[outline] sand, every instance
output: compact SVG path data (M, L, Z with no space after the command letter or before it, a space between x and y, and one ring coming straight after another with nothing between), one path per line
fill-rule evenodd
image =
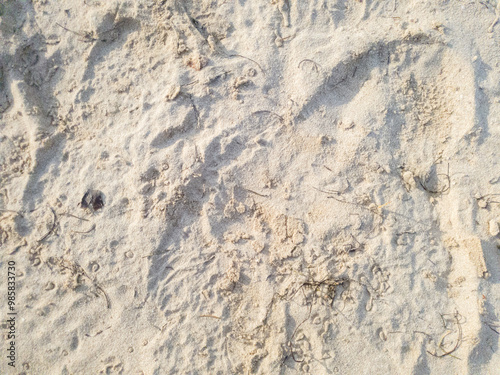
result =
M500 367L500 26L496 1L338 0L171 0L105 1L5 0L0 3L0 240L2 343L0 374L497 374ZM8 306L8 266L15 264L15 305ZM15 339L10 339L9 313L15 312ZM14 340L14 361L7 358Z

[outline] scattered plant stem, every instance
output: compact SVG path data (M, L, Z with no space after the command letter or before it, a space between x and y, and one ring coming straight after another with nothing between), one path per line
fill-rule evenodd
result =
M96 229L96 224L93 224L89 230L85 231L72 231L73 233L86 234L90 233L91 232Z
M56 227L57 223L57 215L54 209L52 207L50 208L54 218L53 217L53 222L51 227L50 230L37 242L42 242L51 235L54 231Z
M450 355L456 351L460 346L462 342L463 334L461 325L460 320L461 315L457 311L453 316L456 325L458 330L458 336L455 345L451 350L447 351L443 349L442 344L443 346L443 341L448 335L452 333L452 331L447 332L441 339L438 347L444 352L441 354L437 354L437 351L432 352L427 350L427 353L435 357L440 358ZM443 321L444 326L446 329L446 324L444 314L440 314ZM451 356L455 358L457 357Z
M248 60L251 61L257 65L262 72L263 73L265 74L265 70L263 69L261 65L254 60L252 59L239 54L234 54L230 55L227 56L231 57L240 57Z
M198 316L201 317L210 318L219 319L219 320L222 318L214 315L207 315L203 314L203 315Z
M96 279L91 278L84 269L81 265L76 262L67 260L61 257L58 262L59 267L69 270L73 275L80 275L86 278L92 283L93 287L97 290L105 297L107 309L111 309L111 302L107 294L101 286L97 283Z
M252 190L242 187L242 189L250 193L252 193L261 197L263 197L267 198L270 196L262 194L261 194Z
M382 217L381 213L371 209L368 207L359 203L347 201L348 200L341 199L337 197L332 195L333 194L339 195L342 194L338 191L328 191L322 190L314 187L312 188L316 190L330 195L326 198L330 198L342 203L353 205L369 211L370 212L379 216Z
M500 335L500 323L496 323L486 322L483 321L492 331Z
M285 122L284 121L283 117L272 111L266 110L261 110L252 113L252 117L254 115L262 114L265 113L273 115L280 119L281 122Z
M93 281L96 288L97 289L103 294L106 300L106 305L109 310L111 307L111 303L109 297L102 287L96 284L95 281Z
M105 330L100 330L93 335L91 335L87 333L84 335L87 337L95 337L102 333L106 330L112 327L110 326L104 329Z
M90 220L80 217L79 217L69 213L59 213L59 215L63 216L67 216L75 218L83 221L87 221L87 222Z
M319 73L320 69L321 71L321 66L317 63L314 61L310 59L305 59L300 62L299 61L298 68L301 68L304 64L305 62L309 62L313 64L314 70Z
M431 194L442 194L448 191L450 191L449 190L451 186L451 182L449 168L449 163L448 165L448 169L446 174L437 174L437 176L445 176L447 181L446 185L440 189L436 190L431 189L425 185L421 178L418 178L419 183L424 190ZM426 178L423 180L427 180L427 176Z
M87 43L91 43L96 41L99 40L91 35L94 35L90 32L80 33L72 30L56 22L56 25L62 28L67 31L79 36L84 39L82 41Z

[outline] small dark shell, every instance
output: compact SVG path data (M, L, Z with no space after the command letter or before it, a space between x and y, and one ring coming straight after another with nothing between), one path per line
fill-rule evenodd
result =
M94 211L96 211L100 209L104 206L104 196L102 192L98 190L88 190L84 195L81 202L81 207L84 208L88 208Z

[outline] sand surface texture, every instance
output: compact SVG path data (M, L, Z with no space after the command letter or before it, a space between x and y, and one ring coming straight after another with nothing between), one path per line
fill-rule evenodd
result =
M496 1L338 0L173 0L159 1L7 0L0 2L0 282L2 334L7 331L7 264L16 262L16 368L7 365L7 339L3 335L0 374L222 374L499 374L500 365L500 26Z

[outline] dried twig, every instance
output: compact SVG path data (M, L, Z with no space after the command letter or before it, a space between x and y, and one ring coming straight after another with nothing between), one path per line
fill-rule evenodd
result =
M495 18L494 20L488 29L488 32L491 33L493 32L494 27L498 22L500 18L500 2L498 2L496 7L495 10Z
M362 204L345 200L331 194L341 195L339 194L342 194L338 191L327 191L312 187L314 189L320 192L322 192L328 194L327 198L330 198L342 203L353 205L369 211L370 212L379 216L382 217L382 214Z
M270 196L262 194L261 194L252 190L242 187L242 189L250 193L252 193L261 197L263 197L267 198Z
M221 320L220 319L222 318L214 315L204 314L203 315L199 315L199 317L212 318Z
M96 279L91 278L80 264L74 261L70 261L65 259L61 257L59 260L58 264L62 269L66 269L70 271L74 275L80 275L85 277L92 283L93 287L101 293L105 297L106 301L106 305L109 310L111 307L111 302L107 294L101 286L97 283Z
M259 68L262 72L263 73L265 74L265 70L263 69L261 65L254 60L250 58L237 54L234 54L230 55L227 56L231 57L240 57L246 59L255 63Z
M309 311L308 315L295 329L290 339L290 343L292 343L295 335L300 327L301 327L303 323L304 323L310 318L312 310L312 302L309 306ZM291 350L291 355L293 360L297 363L303 362L303 358L302 360L297 360L295 357L295 353L292 347Z
M321 192L328 194L332 194L333 193L338 195L342 194L338 191L333 190L329 191L328 191L316 188L317 187L312 186L313 189L318 191Z
M197 126L200 127L201 122L200 118L200 114L198 108L197 108L193 99L193 96L190 94L184 94L184 96L188 98L190 102L194 113L197 120Z
M498 194L492 193L494 194L489 194L483 195L479 197L476 198L477 201L484 200L485 202L485 208L488 204L493 203L500 204L500 201L495 201L491 200L491 197L500 196L500 194Z
M348 74L347 74L337 82L330 86L332 87L329 88L334 89L338 86L344 82L348 79ZM327 83L330 83L332 78L331 76L327 78Z
M414 335L415 333L419 333L422 334L430 338L431 338L433 337L425 332L421 331L413 331Z
M327 294L331 301L331 305L333 306L335 295L335 290L338 285L342 285L350 280L346 279L333 279L328 277L320 281L313 280L304 282L294 291L286 298L287 291L283 296L276 292L274 295L270 305L274 303L275 298L274 297L277 296L282 300L291 301L296 294L302 289L303 293L305 288L312 288L315 292L319 291L322 286L327 286ZM289 342L292 343L295 336L299 328L309 319L311 315L313 302L309 303L309 311L308 315L295 329L290 338ZM282 362L282 364L291 356L294 361L298 363L304 361L296 359L294 349L290 349L291 351L290 355L285 356ZM267 320L269 314L266 314L266 318L263 320ZM304 292L304 297L307 298L305 294Z
M102 287L96 284L94 280L93 282L96 289L97 289L105 296L107 308L110 309L111 307L111 303L109 298L107 294Z
M110 326L104 329L105 330L100 330L93 335L91 335L87 333L84 335L87 337L95 337L102 333L106 330L112 327Z
M74 233L83 234L87 234L91 232L96 229L96 224L93 224L89 230L85 231L73 231L75 230L71 231Z
M343 285L352 280L343 278L339 279L329 278L328 277L320 281L313 280L304 282L287 298L285 298L285 295L276 294L283 300L290 301L297 293L297 292L306 288L312 288L317 293L323 286L327 286L327 295L331 300L332 305L335 297L336 286Z
M192 81L186 84L180 85L181 87L185 87L195 84L199 82L199 80L195 80L193 81Z
M449 163L448 165L448 169L446 174L437 174L437 176L446 176L447 182L445 186L440 189L436 190L431 189L428 187L423 183L421 178L418 178L419 183L423 189L429 193L434 194L442 194L448 191L450 191L449 190L451 186L451 182L449 168ZM427 176L426 175L425 180L427 180Z
M451 350L447 351L443 349L442 345L444 340L446 336L448 336L451 332L446 333L441 339L439 345L439 349L440 349L444 352L441 354L437 354L437 350L433 353L429 351L427 351L427 353L435 357L440 358L450 355L457 350L460 346L462 342L462 338L463 334L461 324L459 319L460 315L458 312L455 312L454 316L456 325L458 330L458 336L455 345ZM446 328L446 322L445 324L444 314L441 314L445 328Z
M492 331L500 335L500 323L494 323L483 321Z
M52 225L50 229L38 242L42 242L53 233L56 227L57 221L57 215L54 209L52 207L50 208L54 217Z
M317 63L314 61L310 59L305 59L298 63L298 68L302 68L301 67L305 62L309 62L313 64L314 70L319 73L320 69L321 71L321 66Z
M68 213L59 213L59 215L63 216L67 216L75 218L83 221L87 221L87 222L90 220Z
M67 31L79 36L84 39L81 41L88 43L97 41L98 39L92 36L94 34L90 32L81 33L74 31L56 22L56 25L62 28Z
M280 119L281 122L285 122L284 121L283 117L272 111L266 110L262 110L254 112L253 112L251 116L265 113L274 115L275 116Z

